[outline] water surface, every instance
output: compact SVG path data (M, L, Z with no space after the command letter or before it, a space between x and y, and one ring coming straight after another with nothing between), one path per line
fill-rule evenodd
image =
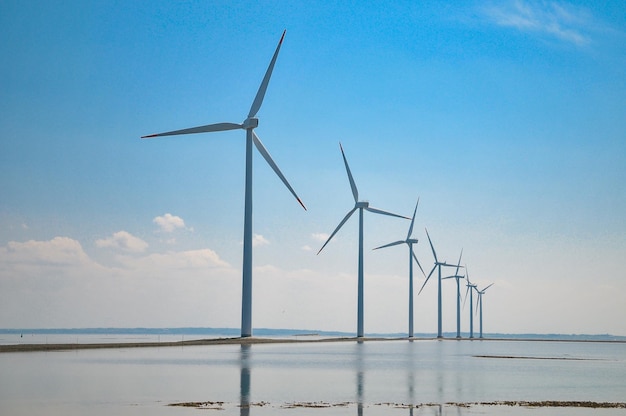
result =
M98 415L195 415L199 411L193 408L172 407L167 404L190 402L213 402L205 407L222 410L201 410L222 415L240 414L331 415L364 414L533 414L570 415L589 414L590 409L483 406L460 407L449 403L478 403L512 401L570 401L625 402L626 395L626 343L585 342L429 340L362 341L314 343L194 346L151 348L132 348L0 354L0 415L40 414L53 415L83 414ZM626 409L594 409L593 414L626 414Z

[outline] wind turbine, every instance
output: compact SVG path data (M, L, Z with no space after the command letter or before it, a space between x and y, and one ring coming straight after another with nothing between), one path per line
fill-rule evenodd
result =
M466 266L466 281L467 279L466 288L467 286L464 302L467 300L467 296L469 292L470 300L470 305L469 309L470 313L469 312L470 318L470 338L472 339L474 338L473 333L473 290L477 290L477 285L471 283L469 277L469 272Z
M417 244L419 240L411 238L411 236L413 229L415 217L419 202L419 198L418 198L406 239L394 242L375 248L375 250L402 244L407 244L409 249L409 323L408 338L414 338L414 329L413 321L414 317L413 306L413 258L416 261L420 269L425 276L424 271L415 254L413 251L413 244Z
M461 299L460 290L460 279L464 279L464 276L459 275L460 264L463 251L462 249L460 255L458 264L456 268L455 274L442 279L449 279L453 278L456 280L457 290L457 333L456 338L461 338L460 329L460 324L461 320L460 315L460 297Z
M247 117L241 124L227 122L212 124L191 128L144 136L141 138L149 138L165 136L212 132L242 129L246 131L246 162L244 220L242 291L242 310L241 337L252 337L252 228L252 145L254 144L259 152L304 209L306 208L278 167L254 131L258 124L257 114L262 104L283 39L286 31L284 31L277 46L268 68L255 97Z
M324 248L355 211L359 209L359 241L358 264L358 294L357 317L357 337L364 337L363 312L364 309L363 304L364 281L363 274L363 211L366 210L370 212L380 214L407 219L408 217L403 216L375 208L369 206L369 202L365 201L359 201L357 188L350 170L341 142L340 147L347 173L355 203L354 207L348 212L317 253L319 255Z
M480 308L480 337L482 340L483 336L483 312L482 301L482 297L487 289L493 285L495 283L492 283L483 289L479 291L476 287L477 294L478 292L477 312L478 312L478 308Z
M428 233L427 229L425 229L433 254L435 261L433 268L428 275L418 294L419 295L425 286L435 269L438 269L438 333L437 338L442 338L442 285L441 267L458 267L457 265L449 264L445 261L441 262L438 259L433 245Z

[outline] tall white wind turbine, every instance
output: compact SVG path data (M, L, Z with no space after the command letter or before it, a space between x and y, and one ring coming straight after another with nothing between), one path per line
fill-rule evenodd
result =
M469 314L470 320L470 338L472 339L474 338L473 331L473 290L477 290L477 285L471 283L469 276L469 272L466 266L466 288L467 286L464 302L467 300L468 293L470 298Z
M272 158L254 131L258 124L257 114L262 104L272 73L278 55L285 35L284 31L277 46L268 68L255 97L247 117L241 124L227 122L212 124L191 128L144 136L141 138L149 138L165 136L212 132L242 129L246 131L246 161L245 186L243 256L242 287L242 306L241 337L252 337L252 201L252 147L253 143L266 161L305 210L306 208Z
M461 338L460 327L461 319L460 312L461 308L460 301L461 297L460 292L460 280L465 278L463 277L465 276L459 275L460 264L463 252L462 249L460 255L458 264L456 268L455 274L442 279L449 279L453 278L456 280L457 292L457 298L456 296L457 302L457 331L456 338Z
M433 268L428 275L418 294L419 295L425 286L431 276L436 269L438 269L438 333L437 338L443 338L442 331L442 284L441 267L457 267L457 265L449 264L445 261L441 262L438 260L437 255L431 240L428 233L427 229L425 229L433 254L435 261Z
M355 203L354 207L348 212L317 253L319 255L324 248L355 211L359 209L359 240L358 263L358 294L357 317L357 337L364 337L363 300L364 285L363 270L363 211L366 210L370 212L380 214L407 219L410 218L375 208L369 206L369 202L365 201L359 201L357 188L350 170L341 142L340 147Z
M480 336L479 336L482 340L483 336L483 313L482 298L486 290L494 284L494 282L481 290L476 289L478 295L477 308L477 313L479 308L480 310L480 314L479 318L480 324Z
M403 244L407 244L409 251L409 321L408 338L414 338L414 332L413 291L413 258L417 264L425 277L424 271L413 250L413 244L417 244L418 240L411 237L413 229L415 217L419 202L419 198L418 198L406 239L397 241L375 248L374 250L393 246Z

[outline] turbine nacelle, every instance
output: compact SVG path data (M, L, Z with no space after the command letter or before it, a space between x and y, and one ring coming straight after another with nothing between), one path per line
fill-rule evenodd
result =
M355 203L355 208L363 208L365 209L369 207L369 202L367 201L359 201Z
M242 128L247 130L249 129L253 129L257 127L258 127L258 122L259 124L258 118L254 117L249 117L241 124Z
M416 244L418 243L418 239L414 239L410 238L411 239L407 239L406 242L408 244Z

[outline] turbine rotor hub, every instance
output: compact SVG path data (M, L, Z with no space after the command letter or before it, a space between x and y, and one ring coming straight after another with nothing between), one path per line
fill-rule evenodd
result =
M254 117L249 117L251 118L247 118L242 124L242 127L247 130L248 129L252 129L257 127L258 125L258 118Z

